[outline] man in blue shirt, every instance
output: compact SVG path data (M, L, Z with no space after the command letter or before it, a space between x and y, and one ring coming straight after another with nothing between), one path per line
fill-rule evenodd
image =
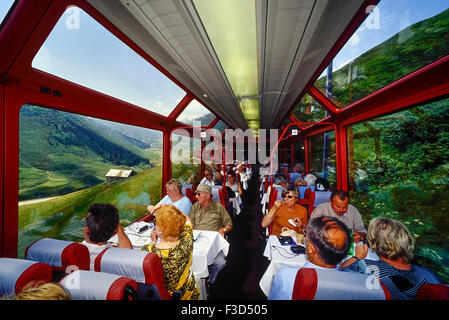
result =
M346 256L351 244L349 232L348 228L341 222L335 218L324 216L310 220L306 230L306 249L307 261L301 268L307 268L337 270L338 265ZM278 271L273 279L268 300L290 300L292 296L296 275L300 267L283 266Z
M177 179L172 179L166 183L166 188L167 194L157 205L153 206L151 205L147 207L148 214L154 214L154 212L163 206L169 204L173 205L186 215L189 216L190 214L190 210L192 206L190 199L182 195L182 183Z

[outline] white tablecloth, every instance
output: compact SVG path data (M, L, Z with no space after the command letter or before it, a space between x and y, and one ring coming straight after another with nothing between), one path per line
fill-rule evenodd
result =
M194 230L194 242L192 262L192 268L194 275L198 277L205 278L209 275L208 269L208 265L212 264L214 260L218 253L222 251L227 256L229 249L229 244L219 233L214 231Z
M235 192L235 198L230 198L229 200L235 210L235 214L238 215L239 215L241 211L241 207L240 206L242 203L241 197L239 193L237 192Z
M207 297L205 287L205 278L209 277L208 265L211 265L219 252L223 251L224 255L227 256L229 249L229 243L217 232L213 231L193 230L194 240L192 262L191 267L197 283L200 288L201 298L206 299ZM151 242L150 236L153 224L151 222L150 224L142 221L134 223L124 228L125 233L129 237L134 249L140 249L142 246ZM152 227L141 233L137 231L142 227L148 225ZM117 244L117 236L115 235L108 241L113 244Z
M214 261L215 257L222 251L226 257L229 250L229 244L218 232L212 231L194 230L194 245L193 250L192 265L191 267L200 290L200 299L203 300L207 299L207 295L205 283L205 279L209 276L208 265L211 265Z
M271 235L268 239L264 252L264 256L265 256L271 261L266 271L260 280L259 285L266 296L268 296L270 292L272 280L278 270L284 265L296 266L301 267L306 261L306 254L294 254L290 249L291 246L287 245L281 245L277 237L278 236Z

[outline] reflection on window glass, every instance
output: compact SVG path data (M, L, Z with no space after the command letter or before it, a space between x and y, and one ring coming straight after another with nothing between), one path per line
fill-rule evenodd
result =
M184 123L189 125L193 125L193 122L199 122L201 126L208 126L216 116L196 100L192 100L182 113L178 116L177 120Z
M449 54L449 2L445 0L436 0L429 2L418 0L382 0L371 12L367 18L333 60L330 66L332 70L331 81L327 81L327 71L315 82L315 86L330 98L337 107L344 107L393 82ZM327 88L326 83L332 84Z
M291 114L297 119L301 122L316 122L320 120L326 116L326 110L313 98L309 94L305 94L303 97L293 110Z
M83 224L81 220L86 215L89 204L97 202L111 203L119 209L122 224L129 224L146 214L146 205L157 203L161 197L161 174L162 132L111 122L30 105L21 107L19 137L19 256L23 256L25 247L40 237L47 237L80 242L83 238Z
M222 134L228 127L228 125L224 122L221 120L219 120L213 127L213 128L219 130Z
M189 183L189 180L195 178L191 175L195 175L200 179L201 171L201 153L200 155L201 147L201 141L198 139L194 139L189 136L179 134L171 134L171 140L172 146L171 151L172 173L172 178L178 179L185 184Z
M449 185L449 98L354 125L348 128L348 167L351 202L360 210L366 226L371 219L378 216L394 218L404 223L415 239L415 260L423 266L428 267L439 273L447 283L449 279L449 233L448 229Z
M335 131L331 131L322 134L316 135L311 137L309 141L310 150L309 155L309 169L307 173L311 173L318 177L328 180L330 189L336 190L336 162L335 139Z
M295 158L294 159L295 161L294 166L297 162L298 163L301 165L302 172L300 172L304 174L305 164L305 151L304 140L302 140L300 141L295 143L294 146L294 154Z
M15 0L3 0L1 1L0 2L0 25L4 23L7 20L3 21L8 13L13 4L14 4Z
M33 67L136 105L163 115L167 117L185 95L185 92L158 70L151 65L79 8L71 6L61 17L32 62Z

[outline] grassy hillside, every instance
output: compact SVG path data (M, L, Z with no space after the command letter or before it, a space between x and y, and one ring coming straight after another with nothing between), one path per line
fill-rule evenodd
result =
M335 103L341 107L349 104L423 67L447 55L449 51L449 8L435 16L416 23L405 28L387 40L374 47L333 73L333 87L332 94L336 99ZM317 80L316 87L325 88L326 76Z
M161 198L161 167L155 167L144 171L122 182L115 182L110 184L102 183L92 187L71 193L43 202L29 205L19 206L19 255L23 255L25 247L41 237L48 237L65 240L78 241L82 240L83 236L82 232L83 226L81 219L86 216L89 204L100 202L113 204L119 209L121 222L125 226L146 214L146 205L157 203Z
M150 148L151 144L132 138L120 133L110 134L112 138L102 132L103 128L96 128L84 117L55 110L42 108L29 105L22 107L20 115L19 178L19 199L23 200L60 195L93 186L104 181L104 176L110 168L127 169L133 168L137 172L148 169L154 165L147 159L157 157ZM112 139L119 135L121 139ZM141 152L135 150L146 150Z

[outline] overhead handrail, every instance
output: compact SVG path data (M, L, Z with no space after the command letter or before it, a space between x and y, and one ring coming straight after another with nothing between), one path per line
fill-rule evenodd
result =
M273 155L279 144L283 139L284 136L287 131L288 128L294 125L296 125L302 131L306 128L301 128L303 124L304 125L329 125L333 127L336 133L336 131L337 127L335 123L329 122L292 122L287 125L284 129L276 144L270 154L270 173L271 179L270 184L272 187L273 183ZM337 156L337 161L339 161L338 158Z

